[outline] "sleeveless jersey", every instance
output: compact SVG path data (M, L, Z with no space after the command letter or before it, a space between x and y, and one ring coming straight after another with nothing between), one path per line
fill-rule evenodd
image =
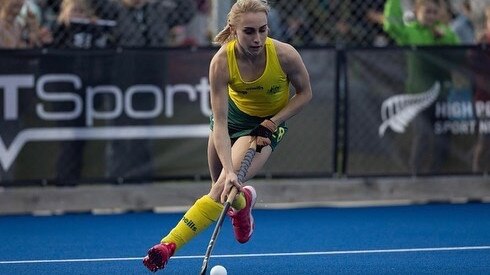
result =
M289 101L289 81L280 64L273 41L268 37L265 42L266 60L266 65L263 73L258 79L248 82L244 81L241 76L236 58L235 51L236 40L229 42L227 46L227 56L230 79L228 86L229 97L240 111L252 116L263 117L269 117L279 112Z

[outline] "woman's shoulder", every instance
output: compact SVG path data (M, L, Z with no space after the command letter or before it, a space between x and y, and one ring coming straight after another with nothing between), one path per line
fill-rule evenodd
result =
M290 44L275 39L271 39L274 44L276 50L276 54L283 70L287 73L291 70L293 70L301 61L302 63L301 58L299 53L297 49Z
M273 43L276 49L282 50L286 49L294 47L290 44L285 42L283 42L274 38L269 37L268 39Z
M214 54L213 59L226 57L227 53L227 49L228 45L229 42L228 42L224 44L219 46L217 52Z
M212 58L211 61L210 65L212 66L216 66L220 67L227 66L227 58L228 60L227 54L227 47L228 43L226 43L218 47L217 51Z
M297 51L291 44L284 42L271 38L271 40L274 45L277 54L280 59L282 58L286 58L297 53Z
M281 61L293 57L298 54L298 53L297 49L293 46L291 44L274 39L271 38L273 44L274 44L276 51L277 55Z

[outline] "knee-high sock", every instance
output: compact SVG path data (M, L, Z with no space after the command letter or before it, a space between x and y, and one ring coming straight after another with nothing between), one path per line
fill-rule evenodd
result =
M179 249L206 228L218 219L223 208L222 204L215 201L207 194L196 201L192 207L185 213L183 217L178 223L170 232L170 233L161 240L162 243L167 243L171 242L176 244L177 249Z

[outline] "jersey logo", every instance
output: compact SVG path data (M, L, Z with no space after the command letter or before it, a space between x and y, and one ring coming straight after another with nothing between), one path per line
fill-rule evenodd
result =
M272 86L271 87L268 91L267 93L273 95L279 92L280 90L280 86L276 85Z
M249 87L245 89L248 91L253 90L263 90L264 89L263 86L257 86L253 87Z

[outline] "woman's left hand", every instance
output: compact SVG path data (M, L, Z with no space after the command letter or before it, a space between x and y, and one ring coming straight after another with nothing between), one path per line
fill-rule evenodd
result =
M233 187L237 188L240 191L242 191L242 187L240 182L238 180L236 173L232 172L231 172L226 175L222 192L220 198L221 203L222 203L226 202L227 198Z

